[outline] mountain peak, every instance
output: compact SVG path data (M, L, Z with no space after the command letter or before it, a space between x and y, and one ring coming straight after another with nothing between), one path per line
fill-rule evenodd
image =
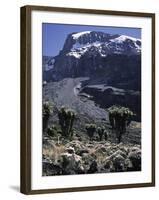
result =
M85 54L89 54L91 56L96 55L100 55L101 57L105 57L110 54L122 54L129 55L140 54L141 52L141 40L136 38L125 35L120 35L116 34L112 35L104 32L90 31L85 31L81 32L78 32L69 34L67 38L63 49L63 53L67 56L69 56L74 57L78 59Z

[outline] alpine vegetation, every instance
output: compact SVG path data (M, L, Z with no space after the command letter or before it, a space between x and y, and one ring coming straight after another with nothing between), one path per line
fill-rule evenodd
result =
M131 122L131 120L133 116L134 115L132 111L129 110L129 108L127 108L119 106L113 106L108 109L109 113L109 118L110 124L112 128L112 130L114 130L116 134L117 140L118 138L118 143L122 142L121 141L121 138L124 133L126 133L126 129L129 125Z
M61 125L62 135L65 137L72 137L73 135L73 125L75 117L75 112L73 110L67 109L64 107L62 107L59 112L58 115L59 121L60 127Z
M96 125L94 124L87 124L86 126L86 130L88 135L90 139L91 141L93 137L96 130Z

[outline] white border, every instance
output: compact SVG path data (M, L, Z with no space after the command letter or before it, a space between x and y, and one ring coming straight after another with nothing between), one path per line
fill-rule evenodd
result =
M32 11L32 31L31 35L32 39L32 45L31 49L32 55L32 64L31 62L32 70L32 138L31 136L32 145L31 143L32 151L31 153L32 157L31 163L32 163L31 169L32 173L31 178L31 186L32 190L41 189L65 188L72 187L96 186L105 185L129 184L138 183L147 183L151 182L151 120L151 20L150 18L118 16L108 15L97 15L70 13L51 12L41 11ZM92 25L130 27L142 28L142 101L142 168L142 172L109 173L107 174L74 175L64 176L60 176L42 177L42 122L42 88L41 90L42 81L42 23L51 23L74 24Z

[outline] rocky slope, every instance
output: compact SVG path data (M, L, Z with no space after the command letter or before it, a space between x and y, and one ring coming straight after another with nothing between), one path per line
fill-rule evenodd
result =
M94 101L90 99L89 98L88 96L83 94L84 93L78 93L80 92L80 88L79 84L82 82L87 80L89 78L66 78L62 80L55 82L51 82L47 83L43 89L43 101L53 102L55 108L54 110L54 114L51 118L50 120L50 124L57 122L58 124L58 112L55 110L60 109L63 105L74 110L77 114L76 120L75 123L75 128L78 130L84 131L81 130L85 129L85 124L88 123L93 123L100 124L105 123L108 119L107 113L105 109L101 108L97 105L96 105Z
M82 141L76 140L70 141L64 140L62 141L50 140L49 139L44 141L43 148L43 176L60 175L84 174L95 173L105 173L116 172L137 171L141 171L141 152L140 145L128 144L122 144L124 143L117 144L106 141L96 142L98 141Z

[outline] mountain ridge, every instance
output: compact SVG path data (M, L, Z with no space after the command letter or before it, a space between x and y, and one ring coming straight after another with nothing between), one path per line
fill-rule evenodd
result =
M113 35L102 32L88 31L84 32L73 33L69 34L66 40L63 48L62 53L67 53L68 56L73 56L77 58L80 58L85 52L90 50L91 47L94 47L101 55L102 56L107 56L107 54L113 54L111 53L120 54L127 54L125 55L140 54L141 52L141 41L140 39L124 35L115 34Z
M80 32L75 33L75 32L68 34L64 44L63 48L58 55L52 58L53 62L48 62L42 65L46 67L44 67L44 79L49 80L57 80L68 77L92 76L92 74L96 74L96 71L101 71L101 74L105 73L109 59L114 58L116 54L118 58L119 57L124 58L130 57L130 61L134 57L141 56L141 40L139 39L124 35L115 34L113 35L106 33L102 32L90 31ZM51 77L48 72L52 74ZM42 58L45 60L45 57Z

